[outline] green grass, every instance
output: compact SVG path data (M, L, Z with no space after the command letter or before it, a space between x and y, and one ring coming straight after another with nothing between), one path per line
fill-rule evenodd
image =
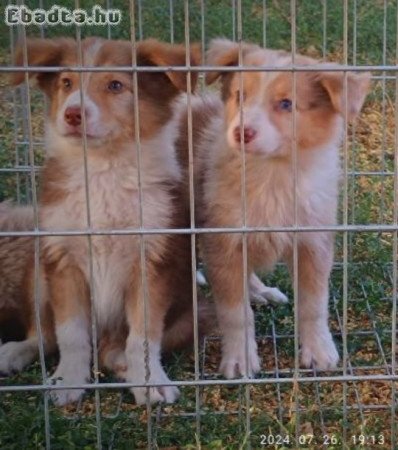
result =
M379 403L382 407L391 405L392 387L388 382L347 384L322 382L256 386L250 386L250 409L246 408L246 389L242 387L213 386L200 389L201 410L200 431L198 436L194 417L196 396L195 388L185 388L177 405L154 408L150 421L153 448L171 448L238 449L250 442L253 448L260 448L261 434L289 434L291 444L286 448L297 448L296 434L314 432L317 442L300 448L319 448L324 433L335 434L340 443L328 449L355 448L349 440L352 434L385 434L387 444L391 442L391 410L350 410L345 414L343 405L356 405L359 397L362 404ZM392 359L391 338L393 237L391 233L353 233L347 235L347 280L343 271L344 240L342 232L336 235L336 266L331 279L331 324L341 351L343 343L338 322L343 316L344 281L347 281L347 350L357 373L372 373L365 366L379 367ZM383 118L381 83L375 84L362 117L355 127L355 137L350 133L348 169L363 172L394 169L394 81L386 83L386 110ZM370 64L393 63L396 45L396 1L387 1L385 59L383 55L383 1L357 0L356 51L354 55L354 2L348 1L347 28L347 59L349 63ZM25 392L0 394L0 449L40 449L45 447L44 398L42 393ZM297 48L304 53L321 56L324 48L331 59L344 63L344 1L327 1L327 29L325 47L323 40L323 18L322 1L298 0L297 5ZM103 447L117 449L146 448L148 443L148 419L145 409L134 406L131 393L101 390L101 434ZM393 185L391 177L361 175L348 178L347 195L348 222L354 224L392 224ZM244 39L264 43L263 18L266 14L266 45L291 50L291 23L289 1L268 0L265 13L261 1L242 0L242 30ZM96 447L97 431L92 392L77 411L55 408L50 403L51 447L55 449L91 449ZM222 36L231 38L237 34L232 25L233 13L230 0L207 0L205 6L205 37L201 33L200 1L191 0L189 9L190 41L200 41ZM291 335L293 331L293 307L291 303L277 308L256 307L256 330L261 338L259 344L264 370L260 378L276 372L273 343L268 337L274 325L278 335ZM5 77L0 77L0 95L2 110L0 125L0 167L14 167L17 148L23 161L26 156L26 144L15 145L14 126L19 140L24 137L20 110L15 124L13 97ZM141 27L136 23L137 38L141 28L142 36L170 40L171 34L168 1L144 0ZM0 173L0 200L7 198L29 200L29 176ZM193 356L189 353L175 354L166 364L170 377L177 380L192 379L194 372ZM294 343L291 337L277 339L278 366L283 376L291 375L294 364ZM21 374L0 379L2 385L41 384L41 367L36 363ZM43 96L32 91L33 135L36 143L43 137ZM123 24L112 29L112 37L128 39L131 31L127 0L113 0L113 6L123 10ZM204 369L210 378L215 378L220 356L219 342L206 346ZM184 1L178 0L174 2L174 41L184 42ZM265 279L269 284L276 285L293 298L291 284L282 266ZM9 30L0 22L0 64L11 64ZM47 36L75 35L75 28L47 28ZM82 35L107 35L106 28L83 28ZM83 8L88 9L94 4L106 5L104 1L80 1ZM49 359L47 366L48 373L53 371L57 359ZM74 1L58 0L57 4L73 8ZM35 156L39 165L43 148L36 146ZM39 35L39 30L31 27L26 30L28 36ZM25 1L29 7L37 7L37 1ZM295 411L295 399L300 406L300 414ZM247 417L250 417L250 436L247 429ZM380 347L376 339L375 330L380 338ZM340 222L344 219L341 207Z

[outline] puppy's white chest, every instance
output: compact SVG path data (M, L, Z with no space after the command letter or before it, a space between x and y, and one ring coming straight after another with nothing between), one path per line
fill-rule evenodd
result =
M171 207L168 193L157 186L142 186L142 207L141 209L135 167L114 167L109 170L89 169L86 185L83 169L71 173L65 184L66 195L62 202L44 208L42 218L44 228L52 230L94 230L102 233L92 235L90 240L85 236L60 236L48 238L45 244L51 249L63 248L72 259L73 263L78 265L91 285L99 326L111 326L112 322L122 313L124 293L128 282L131 278L134 265L138 260L140 238L133 234L120 234L120 230L124 231L135 228L139 228L141 223L146 228L167 227ZM149 252L156 243L157 236L146 245ZM142 222L139 216L142 209Z

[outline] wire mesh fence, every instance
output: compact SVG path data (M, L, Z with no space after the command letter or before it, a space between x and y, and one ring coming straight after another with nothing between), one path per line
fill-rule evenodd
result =
M34 232L0 232L1 237L26 235L35 236L35 291L36 319L40 319L39 308L40 244L43 237L52 234L84 236L89 240L98 235L138 235L141 239L140 260L145 273L145 235L171 233L191 235L191 269L194 276L199 262L195 246L203 233L241 232L243 241L253 232L289 231L295 235L312 231L335 231L335 258L330 283L330 325L342 359L336 370L325 372L300 368L297 314L297 266L290 283L286 266L280 265L263 279L289 294L290 304L270 308L255 306L256 335L261 361L261 372L254 378L225 379L218 373L221 351L220 338L216 334L199 339L197 325L192 352L172 354L165 364L172 384L181 388L182 396L173 404L136 406L128 388L134 384L117 381L98 367L97 328L93 319L93 376L91 382L83 386L87 393L77 405L60 408L52 404L49 393L60 388L50 382L57 358L45 358L42 341L39 361L19 374L0 378L0 448L7 448L227 448L392 448L397 448L396 405L397 372L396 361L397 248L397 103L398 2L386 0L372 2L361 0L327 1L293 0L289 2L237 0L209 1L106 0L96 2L104 8L121 8L123 21L117 26L97 27L1 26L1 95L3 122L0 126L0 199L34 206L36 224ZM372 89L361 115L354 125L347 126L341 153L341 175L338 225L283 227L197 228L194 216L193 170L190 174L191 227L184 229L147 229L142 225L137 229L93 229L88 218L87 230L59 230L50 233L39 228L37 216L40 173L45 155L44 129L48 104L44 95L25 84L10 91L7 74L18 69L13 64L17 43L24 45L30 36L52 37L64 35L75 37L81 47L81 40L88 35L131 40L134 49L137 41L150 37L189 45L198 41L205 50L211 38L223 36L238 42L245 41L342 64L345 70L357 72L372 71ZM189 77L200 72L199 95L209 89L204 86L203 74L211 70L202 53L201 66L190 67L189 56L181 70ZM69 8L92 8L94 2L57 2ZM224 71L264 71L276 68L252 67L225 67ZM188 99L189 152L192 156L192 117ZM137 73L154 69L133 65L120 70L133 72L136 81ZM24 2L31 8L51 8L50 1ZM197 321L197 286L193 285L194 316ZM93 69L80 66L69 69L81 74ZM297 73L304 69L294 65L284 70ZM135 124L140 122L139 111L134 108ZM83 150L87 160L87 143L84 137ZM87 211L90 218L90 205L87 199Z

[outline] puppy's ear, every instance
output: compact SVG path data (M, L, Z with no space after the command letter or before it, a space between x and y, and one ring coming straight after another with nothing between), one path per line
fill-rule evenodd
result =
M28 67L39 66L59 66L65 53L75 47L75 41L72 39L63 38L59 39L47 39L34 38L26 40L26 50L27 60L26 62ZM29 79L36 78L40 88L46 91L46 84L48 81L54 74L49 72L29 72ZM24 66L24 50L22 44L19 42L15 56L15 66ZM25 80L25 72L14 72L11 76L11 83L14 85L19 85Z
M344 115L347 110L347 120L351 121L355 119L359 113L361 109L366 96L369 90L371 74L367 72L365 73L359 74L348 72L346 77L347 81L345 82L345 76L343 72L323 72L318 75L318 80L326 91L329 97L333 107L339 114ZM345 84L346 84L347 93L345 93ZM345 101L347 98L347 105L345 105Z
M239 44L236 43L227 39L215 39L210 42L209 48L206 54L206 63L211 66L233 66L238 65L239 59ZM207 72L205 76L205 80L207 85L214 83L221 75L229 73L227 72L213 71L215 72Z
M138 43L137 52L137 61L139 65L150 65L172 67L180 67L186 66L187 61L186 46L179 44L170 44L161 42L155 39L148 39ZM180 91L187 91L187 75L185 71L169 71L165 73L173 85ZM189 61L191 66L196 66L200 64L201 54L199 44L194 44L189 50ZM197 72L191 72L191 79L192 89L196 87L198 75Z
M219 38L211 41L206 56L206 64L213 66L237 66L239 62L239 54L240 48L239 44L227 39ZM229 74L230 72L213 71L215 72L207 72L205 77L206 83L209 85L215 82L221 76ZM242 43L242 55L254 50L258 50L261 48L254 44Z

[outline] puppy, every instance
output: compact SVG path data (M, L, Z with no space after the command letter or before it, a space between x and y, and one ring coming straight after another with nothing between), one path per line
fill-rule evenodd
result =
M190 225L180 201L181 171L175 155L174 138L178 125L173 106L181 92L186 90L186 74L182 72L137 72L138 101L135 105L133 73L111 71L113 66L131 66L133 49L129 42L87 38L82 43L82 66L110 66L109 72L83 72L81 82L77 72L29 72L51 101L46 132L46 158L41 179L39 222L41 229L60 234L41 238L42 258L54 319L56 339L61 358L52 379L64 385L87 383L90 377L91 342L90 302L91 298L101 344L110 349L108 361L126 363L125 379L133 384L170 382L160 362L161 345L176 346L182 338L178 322L187 330L187 321L192 324L192 285L189 236L155 233L141 237L136 234L106 234L108 230L181 228ZM28 66L77 66L79 62L77 43L70 39L32 39L27 42ZM136 44L137 64L141 66L184 66L186 55L184 47L147 40ZM174 402L178 396L178 389L172 386L149 388L149 401ZM54 401L60 405L78 400L83 391L63 389L52 392ZM138 404L146 402L146 388L134 387L132 391ZM22 82L25 74L18 73L14 75L14 85ZM191 50L191 64L197 64L197 51ZM86 173L82 136L86 133ZM62 235L63 230L80 232L84 235ZM140 141L140 177L138 170L138 137ZM17 64L22 65L22 50L17 55ZM93 229L98 233L89 237L83 234ZM139 123L135 123L135 106L139 112ZM166 326L170 333L163 340L163 331ZM192 73L192 86L197 81ZM84 108L80 102L83 94Z
M34 238L29 236L17 237L0 237L0 375L7 375L20 372L27 366L39 358L39 342L35 317L35 255ZM100 337L99 348L99 364L101 369L106 369L114 373L119 379L125 379L127 367L124 351L128 330L125 325L118 333L105 333ZM162 352L166 354L186 346L193 340L193 312L188 306L180 315L177 310L169 311L162 342ZM40 323L45 357L57 351L53 312L49 301L48 286L43 265L39 258L38 275L38 299ZM2 202L0 206L0 231L5 233L18 231L32 233L34 229L34 212L32 206L14 206L8 202ZM211 331L214 325L212 307L199 298L198 308L199 326L200 332Z
M245 153L246 226L251 227L293 227L295 223L295 201L297 201L297 225L321 227L335 225L338 195L339 163L339 150L344 130L344 115L347 110L347 120L353 120L360 111L369 86L369 74L346 74L340 71L327 72L332 66L324 64L325 70L296 73L295 141L296 145L296 185L293 150L293 75L289 72L208 72L206 78L207 84L221 80L221 100L211 95L193 101L193 136L197 201L196 219L201 226L215 228L244 226L242 203L242 148ZM251 376L260 370L255 334L253 312L243 295L244 274L243 270L242 237L240 233L200 234L200 245L215 299L222 338L222 358L220 370L228 378L244 375ZM328 326L328 281L333 261L333 235L328 231L297 233L298 265L298 300L299 334L302 364L307 367L313 365L322 371L336 367L339 357ZM255 270L272 268L277 261L284 261L293 273L294 233L287 232L256 232L247 234L247 275L251 291L262 290L261 282L254 275ZM292 56L283 52L263 49L255 45L243 44L241 63L245 66L273 66L283 68L292 64ZM213 66L233 66L239 63L239 45L219 38L211 42L207 57L207 64ZM318 61L296 54L295 64L312 66ZM180 138L177 145L183 149L187 144ZM345 82L347 86L347 105L345 105ZM241 124L240 101L241 97L243 111ZM181 130L185 130L186 124L182 118ZM244 90L240 92L240 76Z

